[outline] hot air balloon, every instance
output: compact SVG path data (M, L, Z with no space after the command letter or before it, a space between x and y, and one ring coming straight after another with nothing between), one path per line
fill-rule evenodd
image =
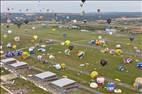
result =
M66 65L65 63L62 63L61 66L62 69L65 69Z
M92 82L91 84L90 82L90 87L93 88L98 88L98 84L94 82Z
M128 64L133 62L133 59L129 57L128 58L124 58L123 61L125 64Z
M100 9L97 9L97 12L100 13Z
M14 39L15 42L19 42L20 40L20 36L15 36Z
M140 63L137 63L137 68L142 69L142 62L138 62Z
M17 25L18 28L20 28L23 23L23 21L22 20L17 18L18 19L14 20L14 24Z
M15 49L17 48L17 45L12 45L12 48Z
M86 0L81 0L82 3L85 3Z
M98 72L96 71L92 71L90 75L91 78L94 79L98 76Z
M64 55L70 55L70 49L65 49L64 53L66 54Z
M33 37L36 41L38 37L37 35L33 35Z
M29 22L28 18L27 20L26 18L24 21L25 24L28 24Z
M100 85L104 84L105 80L105 78L103 77L97 77L96 80L96 82Z
M104 66L108 63L108 61L104 59L101 59L100 62L101 65Z
M137 77L135 80L134 84L133 85L141 94L142 92L142 77Z
M79 51L77 54L77 56L81 59L83 59L85 55L85 52L83 51Z
M109 19L111 18L107 19L107 23L110 24L111 23L111 19Z
M28 58L29 56L30 58L30 54L29 53L25 51L24 53L23 51L21 58L24 60Z
M129 40L132 42L135 38L133 34L132 33L129 37Z
M71 45L67 48L69 48L69 50L73 50L74 47L75 46Z
M26 11L29 11L29 9L26 9Z
M108 82L106 87L109 92L113 92L115 88L115 84L113 82L109 82L109 84Z
M9 28L11 26L7 25L6 24L6 28Z
M63 43L65 43L65 45L69 46L71 42L70 40L67 40Z
M8 30L7 33L10 34L12 33L12 30Z

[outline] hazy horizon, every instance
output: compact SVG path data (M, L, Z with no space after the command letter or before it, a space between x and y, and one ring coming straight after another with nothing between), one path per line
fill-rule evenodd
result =
M80 6L81 1L39 1L41 2L37 1L1 1L1 13L7 12L16 13L21 13L19 12L28 13L47 13L47 10L48 8L49 10L48 12L53 13L53 12L60 13L79 13L83 10L87 13L92 13L97 12L97 9L100 9L101 11L101 13L112 12L142 12L142 1L86 1L82 9ZM10 11L7 10L9 7ZM25 10L28 9L28 11ZM19 11L20 10L22 11Z

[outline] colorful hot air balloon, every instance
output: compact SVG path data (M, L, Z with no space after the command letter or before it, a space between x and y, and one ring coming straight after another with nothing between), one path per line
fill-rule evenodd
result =
M142 62L138 62L140 63L137 63L137 68L142 69Z
M115 84L113 82L109 82L109 84L108 82L106 87L109 92L113 92L115 88Z
M96 82L100 85L104 84L105 80L105 78L103 77L97 77L96 80Z

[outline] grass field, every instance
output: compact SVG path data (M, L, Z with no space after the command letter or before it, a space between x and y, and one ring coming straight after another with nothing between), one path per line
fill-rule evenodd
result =
M142 62L142 58L140 57L135 56L135 53L134 46L136 46L142 50L142 35L137 33L136 38L132 43L131 43L128 38L128 33L122 32L117 32L117 33L113 35L104 34L104 33L100 34L95 32L80 32L80 30L71 29L59 28L54 28L55 29L57 30L53 31L53 29L52 31L53 27L44 27L39 24L32 24L27 25L23 25L19 30L15 25L11 25L9 29L13 31L10 35L9 33L7 38L3 38L3 34L7 34L6 32L8 29L3 26L2 25L1 32L2 30L1 35L3 43L3 47L4 51L13 50L15 49L11 49L5 47L8 42L12 42L12 43L17 45L17 49L33 46L34 44L39 42L39 39L41 40L54 39L60 41L64 41L67 39L71 41L71 42L74 46L75 47L71 53L71 55L69 56L64 55L64 50L68 47L64 46L61 46L59 42L55 45L47 45L45 54L49 53L55 56L56 59L52 60L51 59L49 64L44 64L40 62L39 62L33 58L28 58L30 59L25 60L29 65L35 66L44 70L49 70L54 72L61 76L65 75L71 78L84 85L89 87L89 83L91 79L92 78L88 75L94 70L98 71L99 75L101 75L109 79L113 80L117 78L121 80L121 82L129 85L132 86L134 81L136 77L142 77L141 70L140 70L136 68L136 62L134 62L130 64L125 65L126 69L126 70L122 72L117 70L118 64L119 66L122 62L122 56L114 56L106 53L102 53L99 51L105 48L101 47L97 48L99 47L88 45L88 41L92 39L98 39L98 35L99 37L101 35L104 39L108 40L107 45L111 48L115 48L116 43L117 44L121 44L124 53L123 57L127 57L129 56ZM48 67L50 66L57 63L65 63L67 68L65 70L61 70L59 71L52 67ZM124 94L134 94L137 93L129 89L119 85L116 85L116 87L122 89L123 93ZM86 54L84 59L80 60L76 55L79 50L83 50ZM103 67L99 64L99 60L101 59L103 58L107 59L109 63L107 65ZM39 38L37 41L31 42L33 34L34 35L38 35ZM14 42L13 38L15 37L13 36L20 36L21 40L20 42ZM105 88L98 88L97 90L106 93L107 92ZM84 63L89 63L89 65L84 67L80 67L80 64L86 64ZM74 93L70 93L73 94L84 94L82 93L77 93L81 91L77 91ZM30 29L33 25L37 28L34 30ZM66 32L67 36L65 39L63 36L64 32L65 34ZM44 53L36 52L36 55L42 54ZM24 83L26 83L19 79L17 80ZM44 56L48 59L48 54ZM79 72L82 72L79 76L78 75ZM45 44L44 42L40 44ZM35 94L33 93L28 93L31 94ZM60 52L62 53L57 53Z
M6 91L2 88L0 86L0 94L8 94L7 91Z
M24 94L51 94L37 87L32 83L28 81L26 81L20 78L15 78L17 79L12 79L16 81L15 82L12 86L8 85L3 85L8 88L9 88L10 92L12 90L13 91L20 90L20 88L22 92L22 90L25 91Z
M0 71L1 75L5 75L10 73L10 72L6 70L2 67L0 67Z

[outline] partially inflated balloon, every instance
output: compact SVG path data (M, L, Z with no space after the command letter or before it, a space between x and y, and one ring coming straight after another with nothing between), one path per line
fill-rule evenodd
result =
M56 31L55 27L54 29L53 27L52 31Z
M9 35L10 34L13 32L10 30L7 31Z
M15 45L13 45L12 48L15 49L18 47Z
M33 37L36 41L38 37L39 36L35 35Z
M73 50L74 46L72 45L71 44L68 48L71 50Z
M14 41L18 42L19 40L20 42L20 37L19 36L15 36L14 39Z
M5 38L7 38L7 35L5 34L2 36Z

